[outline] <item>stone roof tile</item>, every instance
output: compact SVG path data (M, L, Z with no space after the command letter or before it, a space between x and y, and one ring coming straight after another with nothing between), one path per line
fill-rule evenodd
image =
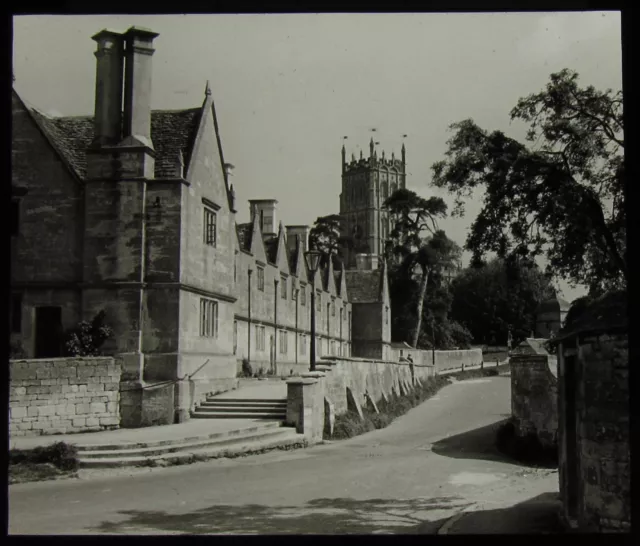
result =
M191 156L191 150L198 127L201 108L171 111L151 111L151 137L156 153L155 178L175 178L175 166L181 152L186 166ZM53 119L32 108L32 114L58 150L80 178L84 179L86 175L86 149L91 143L94 135L93 116L57 117Z

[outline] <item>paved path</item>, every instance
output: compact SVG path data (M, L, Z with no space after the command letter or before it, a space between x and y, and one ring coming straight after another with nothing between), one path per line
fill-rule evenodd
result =
M46 446L56 442L63 442L81 445L104 444L124 444L183 439L201 436L209 434L247 428L265 421L252 419L193 419L184 423L155 427L149 427L138 429L121 429L77 434L55 435L10 438L10 449L32 449L39 446ZM222 399L228 398L265 399L285 399L287 395L287 387L286 382L279 379L261 381L255 380L241 380L239 388L216 396Z
M129 470L120 474L108 473L87 479L12 485L9 489L9 532L13 534L165 534L378 533L433 533L458 512L482 502L484 508L515 504L545 493L557 492L557 474L523 468L502 459L492 448L494 428L510 411L509 377L495 377L454 383L383 430L375 431L350 440L289 452L274 452L240 459L211 461L182 467Z

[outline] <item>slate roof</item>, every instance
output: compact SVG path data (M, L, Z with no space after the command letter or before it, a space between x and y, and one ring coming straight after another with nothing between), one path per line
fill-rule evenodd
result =
M236 224L236 229L241 249L249 253L251 248L252 234L252 223L242 223L240 224Z
M171 111L151 111L151 137L156 153L155 178L174 178L180 151L182 153L185 166L187 166L199 124L201 108ZM49 117L34 109L30 109L34 118L51 141L54 146L81 179L86 177L86 149L91 143L94 133L93 116Z
M381 301L380 294L382 278L382 270L363 271L355 270L345 270L347 289L350 302L355 303L372 303Z

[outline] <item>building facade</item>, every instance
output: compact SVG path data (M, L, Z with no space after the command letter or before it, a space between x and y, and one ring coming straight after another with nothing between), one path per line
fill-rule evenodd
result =
M353 326L357 305L372 306L371 293L366 301L352 302L348 293L371 271L334 271L331 264L311 278L303 259L308 243L309 226L283 226L277 219L277 200L250 201L251 222L238 225L234 193L225 159L211 90L207 81L203 105L187 110L151 111L152 63L156 33L134 26L124 33L104 30L94 36L96 62L95 115L51 118L24 103L14 88L12 95L11 307L10 311L11 341L15 351L25 358L49 358L63 355L63 332L104 310L115 335L102 348L122 362L125 392L152 392L144 387L163 381L175 381L175 422L187 420L194 405L207 393L233 389L244 358L255 368L282 374L308 369L311 289L316 286L317 355L355 356ZM140 407L123 415L123 427L148 424ZM365 319L384 323L389 294L378 289L380 313ZM379 334L377 355L387 341L384 327L369 328L367 346L375 346L373 330ZM126 406L145 406L144 394ZM359 259L360 267L371 266L372 259Z

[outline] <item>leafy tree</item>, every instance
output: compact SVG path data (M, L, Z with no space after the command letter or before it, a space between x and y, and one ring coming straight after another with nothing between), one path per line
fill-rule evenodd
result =
M317 218L309 234L309 247L320 251L322 255L320 266L324 267L329 264L329 259L334 260L334 266L339 266L340 263L344 261L343 250L346 246L351 246L352 242L350 237L341 236L342 220L339 214L334 214Z
M483 207L473 223L465 247L473 253L476 261L489 251L501 256L547 256L548 270L575 283L587 284L594 292L625 286L628 278L626 258L626 223L623 189L624 172L623 155L624 146L621 92L598 91L591 86L584 88L578 86L578 74L567 69L551 75L545 90L520 99L511 112L511 117L529 124L525 145L498 131L486 132L469 119L451 125L454 135L449 141L445 159L432 165L434 186L449 189L456 197L454 214L464 214L464 202L478 187L485 190Z
M86 321L82 321L73 329L67 333L65 346L68 354L71 356L98 356L101 354L100 349L103 345L105 341L113 336L113 330L109 326L105 324L106 314L103 309L90 322Z
M471 333L476 342L486 344L497 342L506 342L510 329L515 343L519 343L527 337L535 327L535 315L539 304L555 294L548 275L544 274L532 260L512 257L508 259L494 259L483 267L469 267L454 279L451 286L452 297L451 318L465 326Z
M392 262L400 267L402 277L410 277L415 267L421 270L419 291L417 295L417 319L412 339L412 346L417 347L421 330L424 301L430 273L436 269L448 265L460 256L460 249L455 243L447 238L445 232L437 229L437 218L446 217L447 206L441 198L433 197L426 199L419 196L413 191L402 188L393 193L384 203L390 217L392 228L386 251ZM432 234L428 239L423 238L425 231Z

